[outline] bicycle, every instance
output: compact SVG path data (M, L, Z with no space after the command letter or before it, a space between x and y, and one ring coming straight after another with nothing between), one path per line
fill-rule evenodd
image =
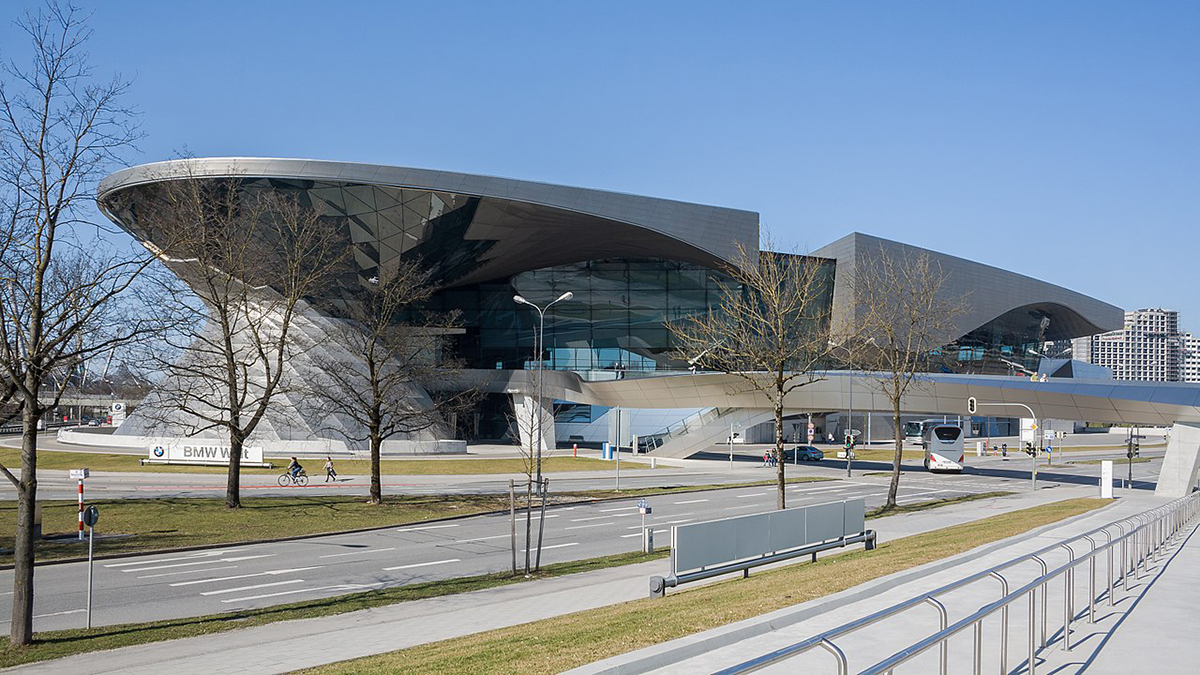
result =
M304 487L308 485L309 479L305 471L301 470L294 477L290 472L286 472L280 475L277 480L279 487L285 487L291 485Z

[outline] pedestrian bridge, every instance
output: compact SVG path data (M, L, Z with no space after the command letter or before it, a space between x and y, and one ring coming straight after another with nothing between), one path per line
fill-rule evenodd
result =
M1029 408L1038 419L1070 420L1173 428L1157 489L1159 495L1178 498L1190 490L1200 466L1200 384L1131 382L1058 378L1039 381L1018 377L934 373L921 375L902 402L901 414L943 414L968 415L967 402L972 396L979 402L981 415L1025 417ZM545 371L543 389L546 399L631 408L740 408L754 410L772 409L771 401L742 376L719 373L676 373L591 382L570 371ZM789 393L785 399L785 414L847 410L892 413L892 404L880 389L882 374L856 371L826 371L813 373L809 382ZM533 394L534 371L478 371L485 390L526 395ZM760 375L766 381L770 373Z

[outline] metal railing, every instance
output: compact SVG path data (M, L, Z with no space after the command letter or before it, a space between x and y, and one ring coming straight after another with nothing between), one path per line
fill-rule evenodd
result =
M646 435L641 439L648 452L658 448L671 439L685 435L696 429L705 427L729 413L738 410L733 408L719 408L715 407L702 410L687 416L683 419L666 427L662 431Z
M971 629L973 637L971 673L981 674L983 654L983 621L1000 613L999 661L1001 673L1008 673L1009 631L1009 608L1019 600L1028 596L1029 627L1027 673L1036 673L1036 653L1047 646L1049 584L1060 577L1064 580L1062 646L1066 652L1071 650L1071 624L1075 617L1075 571L1086 563L1089 582L1087 617L1094 624L1096 601L1107 593L1108 604L1112 607L1116 585L1128 592L1130 575L1140 579L1150 563L1164 554L1164 549L1182 535L1200 513L1200 491L1154 509L1092 530L1011 560L812 637L720 671L722 675L752 672L821 647L836 659L838 675L847 675L849 666L845 652L835 644L835 640L916 607L931 606L938 612L939 630L930 636L867 667L861 673L891 673L899 666L935 648L939 648L940 674L948 673L948 639ZM1001 597L950 625L946 607L937 597L984 579L999 581ZM1026 562L1038 563L1040 570L1039 577L1011 591L1003 571ZM1105 589L1096 594L1096 566L1099 558L1106 558ZM1069 561L1051 570L1045 558L1050 553L1060 549L1066 552ZM1087 546L1087 551L1077 552L1075 546ZM967 672L957 667L954 672Z

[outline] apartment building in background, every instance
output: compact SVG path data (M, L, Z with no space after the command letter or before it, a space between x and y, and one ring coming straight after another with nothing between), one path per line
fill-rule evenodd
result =
M1200 356L1192 355L1200 352L1200 339L1180 332L1178 312L1159 308L1147 308L1125 312L1124 328L1072 341L1073 358L1111 369L1114 380L1185 382L1185 375L1194 376L1200 382Z
M1200 382L1200 336L1195 336L1190 332L1183 335L1183 347L1182 364L1183 374L1182 378L1184 382Z

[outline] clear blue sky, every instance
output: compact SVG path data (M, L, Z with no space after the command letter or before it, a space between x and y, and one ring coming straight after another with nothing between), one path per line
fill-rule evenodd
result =
M990 263L1082 291L1126 308L1162 306L1181 310L1183 326L1200 331L1200 301L1193 276L1200 262L1200 2L1071 2L737 3L667 2L95 2L93 58L101 72L117 70L136 79L132 99L144 114L146 137L132 163L155 161L175 154L315 157L474 172L623 191L756 210L779 242L809 250L857 230ZM5 2L0 45L9 56L26 53L8 24L22 2Z

